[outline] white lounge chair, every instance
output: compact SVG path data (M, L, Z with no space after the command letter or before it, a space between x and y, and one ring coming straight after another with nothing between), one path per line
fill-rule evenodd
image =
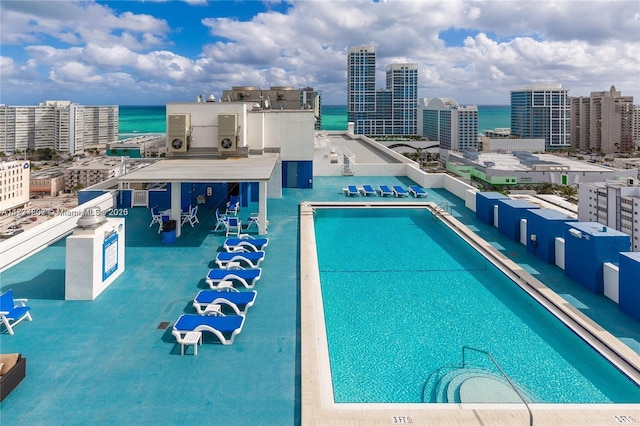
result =
M391 196L393 195L393 191L386 185L380 185L379 188L379 193L381 197Z
M182 213L181 218L181 225L184 225L185 223L189 223L193 228L196 223L199 223L199 219L197 217L198 207L197 205L195 206L190 208L188 212L184 213Z
M210 269L205 279L206 282L212 290L218 290L222 287L221 283L231 283L231 285L238 283L242 284L245 288L254 288L257 282L261 277L261 268L253 268L247 269L240 267L232 267L234 268L222 269Z
M355 185L349 185L348 187L344 188L343 189L344 194L347 196L358 196L361 194L360 193Z
M413 196L414 198L426 197L429 195L428 194L424 189L417 185L409 185L409 190Z
M239 239L242 229L241 221L235 216L228 216L224 224L226 231L226 236L235 235Z
M364 196L374 196L376 195L376 191L374 189L371 185L363 185L361 192Z
M162 230L162 226L163 224L162 219L162 215L159 210L157 205L151 208L151 215L152 219L150 224L149 227L150 227L156 223L157 223L159 227L158 232L159 234Z
M394 187L393 185L393 192L394 196L399 198L402 197L408 197L409 193L405 188L399 185L395 185Z
M219 210L217 208L215 212L215 213L217 221L216 225L213 231L216 231L222 227L226 229L227 214L220 214Z
M237 214L239 210L239 197L236 195L232 195L231 194L230 199L227 203L226 208L226 214L229 215L237 215Z
M229 267L245 264L251 268L258 268L265 255L265 251L259 251L255 252L243 252L239 253L219 252L216 257L215 262L221 269L226 269Z
M11 289L0 296L0 320L5 326L10 335L14 335L13 327L25 319L32 321L30 313L29 314L30 307L26 305L27 299L14 299L12 290Z
M231 286L228 291L216 290L201 290L194 299L193 306L199 315L225 315L222 311L223 306L230 308L236 315L245 315L247 311L254 303L257 296L257 291L239 291Z
M223 244L223 248L228 252L262 251L268 245L269 239L267 238L256 238L246 235L245 238L227 238Z
M235 338L242 330L244 323L245 317L236 315L222 316L203 316L195 314L183 314L178 319L173 327L172 333L178 340L182 340L187 333L192 331L209 332L215 335L223 345L228 345L232 344Z

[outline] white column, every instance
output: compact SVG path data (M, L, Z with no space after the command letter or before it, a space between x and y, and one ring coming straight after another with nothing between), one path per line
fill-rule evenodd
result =
M267 181L260 181L259 184L259 222L259 234L263 235L267 233Z
M176 237L180 237L181 233L181 182L171 182L171 219L176 221Z

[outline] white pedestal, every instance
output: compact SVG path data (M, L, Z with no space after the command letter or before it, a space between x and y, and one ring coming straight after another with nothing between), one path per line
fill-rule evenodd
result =
M69 236L66 241L65 300L93 300L117 278L125 270L125 218L109 218L105 223L94 229L75 228L73 235Z

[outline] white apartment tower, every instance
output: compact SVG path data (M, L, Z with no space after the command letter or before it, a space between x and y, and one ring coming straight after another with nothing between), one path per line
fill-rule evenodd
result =
M586 222L597 222L629 235L631 239L631 251L640 251L640 187L634 177L619 181L613 180L604 182L592 183L580 183L578 197L578 220Z
M46 101L36 106L0 106L0 150L7 154L47 148L71 155L80 154L86 149L105 146L118 140L118 106L84 106L65 101Z
M592 92L589 97L570 97L570 121L571 125L570 134L571 147L580 151L599 152L606 154L618 152L631 152L635 151L633 131L633 117L634 109L632 96L622 96L620 91L616 90L614 85L608 91Z
M480 150L478 136L478 110L476 105L461 106L453 98L434 98L425 101L426 105L418 108L418 113L421 117L419 129L420 134L430 140L438 141L440 145L441 155L446 156L445 151L464 151L468 149Z

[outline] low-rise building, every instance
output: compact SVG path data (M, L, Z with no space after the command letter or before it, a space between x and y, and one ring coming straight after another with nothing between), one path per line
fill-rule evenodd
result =
M54 195L61 193L65 190L65 182L64 169L58 167L53 168L49 168L32 172L30 178L30 192L31 196Z
M463 153L451 151L446 161L447 170L466 179L473 179L493 186L527 184L537 184L546 183L566 185L572 185L584 182L599 182L620 177L628 177L635 178L638 173L637 169L622 170L580 161L571 158L548 154L533 154L529 152L519 152L515 151L511 154L481 152L468 150Z

